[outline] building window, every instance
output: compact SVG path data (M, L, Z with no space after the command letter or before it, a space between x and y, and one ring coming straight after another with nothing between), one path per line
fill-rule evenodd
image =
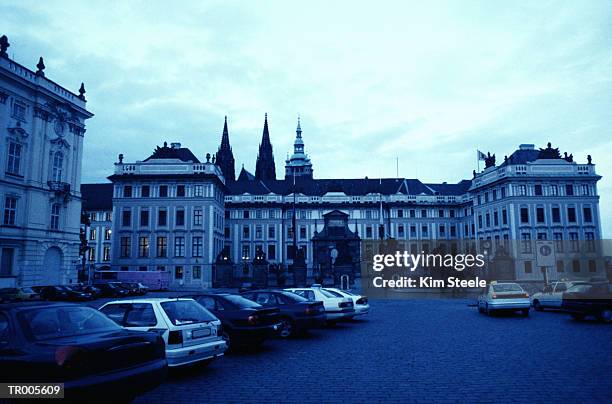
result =
M571 232L569 233L570 239L570 251L573 252L578 252L579 250L578 232Z
M445 235L445 226L443 225L439 225L439 235L442 237L446 236Z
M57 152L53 155L52 168L52 181L61 182L62 180L63 157L63 155L61 152Z
M558 207L552 207L552 222L555 223L560 223L561 220L560 215L560 208Z
M508 210L504 209L502 211L502 223L503 225L507 225L508 223L508 218L507 211Z
M538 232L537 235L537 239L540 240L547 240L547 233L542 232Z
M110 246L106 245L103 248L103 256L102 260L106 262L110 261Z
M307 238L307 230L306 226L300 226L299 232L300 230L299 237L302 241L303 240Z
M177 209L176 212L176 216L175 225L178 226L184 226L185 224L185 213L184 209Z
M175 269L175 279L179 280L183 279L184 272L183 270L183 266L176 266Z
M225 227L224 230L224 237L226 238L230 238L230 229L229 227Z
M532 273L532 262L530 261L525 261L524 264L524 272L527 273Z
M163 236L158 236L157 239L157 257L167 257L167 237Z
M416 216L416 211L413 209L412 208L409 212L410 218L415 218Z
M168 195L168 186L166 185L160 185L159 188L159 196L162 197L167 197Z
M184 257L185 255L185 237L183 236L176 236L175 238L174 251L174 256L177 257Z
M404 226L403 225L399 225L398 228L398 237L400 238L404 238L405 236L404 230Z
M545 221L545 214L544 209L543 207L539 207L537 208L536 209L536 219L538 223L544 223Z
M271 225L269 226L268 227L268 239L274 239L275 237L275 226Z
M597 268L596 261L594 260L589 260L588 263L589 272L593 273L597 272Z
M202 221L203 217L202 210L201 208L196 208L195 207L194 212L193 224L198 226L202 225Z
M421 216L422 218L426 218L427 216L427 210L423 209L422 211L421 209Z
M250 256L250 247L248 244L244 244L242 247L242 260L247 261L245 260L249 260Z
M143 258L144 257L148 257L149 255L149 238L145 236L141 236L140 238L139 236L139 257Z
M272 219L276 218L275 210L269 210L269 218Z
M120 238L120 257L123 258L129 258L131 254L131 237L127 236L125 236Z
M201 185L195 185L193 189L194 191L194 196L198 197L202 197L203 195L203 186Z
M200 236L194 236L192 239L192 256L195 257L202 257L202 250L203 244L202 237Z
M494 226L498 226L499 224L499 215L497 210L496 209L493 213L493 218Z
M580 260L573 260L572 263L572 268L573 272L580 272L581 268L580 267Z
M542 196L543 192L542 191L542 185L540 184L536 184L534 187L534 194L537 196Z
M486 226L487 228L491 226L490 214L488 213L486 213L485 218Z
M263 214L261 209L257 209L255 212L255 215L256 219L261 219L263 218Z
M148 185L143 185L141 188L141 197L150 197L150 186Z
M10 174L16 175L20 175L21 160L22 154L22 145L18 143L11 141L8 146L7 165L6 172Z
M568 207L567 210L568 218L568 222L575 223L576 221L576 209L573 207Z
M416 230L416 226L412 225L410 227L410 237L412 238L416 238L417 234Z
M90 247L88 251L88 261L93 262L95 262L96 258L95 259L96 253L95 255L96 251L95 247Z
M587 253L588 252L595 252L595 246L594 233L592 232L585 232L586 246Z
M574 189L572 184L567 184L565 187L566 192L566 196L573 196L574 194Z
M516 189L516 195L519 196L526 196L527 194L527 190L526 185L518 185L520 186L516 186L515 191Z
M557 260L556 263L556 269L558 273L564 272L564 261L562 260Z
M443 218L444 216L444 210L442 209L441 208L438 212L438 217Z
M50 227L55 230L59 229L60 213L60 204L58 203L53 203L51 207L51 209Z
M558 190L558 186L556 185L551 185L549 188L549 192L550 196L558 196L559 192Z
M104 228L104 240L106 240L107 241L111 239L112 230L109 228Z
M366 226L366 238L371 239L372 237L372 227L370 226Z
M185 192L185 185L177 185L177 197L185 197L186 193Z
M593 220L592 215L592 211L590 207L584 207L583 210L583 214L584 222L586 222L591 223Z
M555 251L558 252L563 252L563 246L562 233L558 232L554 232L556 233L553 233L553 237L555 244Z
M164 209L160 209L158 212L158 226L167 226L167 210Z
M588 184L582 184L580 185L581 195L586 196L590 195L590 188Z
M422 237L424 238L428 237L428 227L426 226L422 226Z
M0 269L0 276L4 277L13 276L14 254L15 249L13 248L1 248Z
M273 244L269 244L267 248L267 256L268 260L276 260L276 246Z
M91 229L90 227L90 240L96 240L97 236L97 229L92 227Z
M456 227L457 226L453 225L450 228L450 235L451 237L455 237L457 236Z
M258 239L262 239L263 235L263 226L261 225L256 225L255 228L255 238Z
M201 279L201 266L197 265L198 266L193 266L192 271L192 278L195 279Z
M105 215L105 219L103 220L108 221L112 221L112 212L106 212Z
M523 233L521 234L522 252L525 253L531 253L532 251L531 234L529 233Z
M132 197L132 186L129 185L125 185L123 188L123 197L128 198Z
M243 217L244 219L248 219L250 215L250 212L248 210L244 210L243 213Z
M520 215L521 223L529 223L529 212L528 208L520 208Z
M398 218L402 218L404 217L404 213L403 209L398 209L397 212L397 216Z
M249 226L243 226L243 238L248 239L250 236L250 231Z
M140 215L140 226L143 227L148 227L149 225L149 210L141 210Z

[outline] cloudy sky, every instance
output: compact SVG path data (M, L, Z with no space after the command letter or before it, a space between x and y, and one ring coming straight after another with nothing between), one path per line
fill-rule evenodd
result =
M301 117L306 150L312 158L316 178L395 176L399 156L399 175L429 182L455 182L472 176L476 149L495 152L500 162L523 142L542 147L549 141L582 163L590 153L604 179L599 183L603 230L609 237L612 223L612 47L612 2L498 1L408 2L187 1L172 4L166 1L92 2L3 1L0 7L1 30L9 36L11 57L32 69L41 55L45 58L47 76L76 91L82 80L86 84L89 109L97 115L87 123L83 182L105 181L119 152L129 161L143 159L162 141L179 141L201 157L219 146L224 114L229 117L230 137L239 170L241 165L253 171L264 115L267 111L278 173L282 175L285 156L291 150L298 113Z

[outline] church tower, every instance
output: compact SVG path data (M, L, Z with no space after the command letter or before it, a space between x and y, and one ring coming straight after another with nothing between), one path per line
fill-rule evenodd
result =
M304 151L304 143L302 137L302 131L299 116L296 131L296 138L294 144L294 152L291 157L286 160L285 173L285 178L290 179L294 177L299 178L313 178L313 172L312 163Z
M228 129L227 122L227 115L225 119L221 143L217 153L216 154L216 163L222 171L223 175L227 182L231 182L235 181L235 162L231 146L230 146Z
M272 146L270 140L267 117L267 112L265 118L262 139L259 149L256 165L255 178L259 180L276 180L276 172Z

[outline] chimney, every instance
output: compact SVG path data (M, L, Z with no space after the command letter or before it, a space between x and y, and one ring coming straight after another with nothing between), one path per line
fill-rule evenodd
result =
M172 144L171 142L171 148L174 149L180 149L181 147L181 143L177 142L173 142Z

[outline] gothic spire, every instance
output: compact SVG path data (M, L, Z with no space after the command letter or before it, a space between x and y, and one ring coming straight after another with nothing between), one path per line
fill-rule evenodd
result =
M227 182L235 181L235 162L232 150L229 139L229 134L227 122L227 116L225 116L224 125L221 143L218 150L216 154L216 163L221 170Z
M262 140L259 147L259 151L256 163L256 169L255 178L261 180L276 180L276 172L272 145L270 139L267 116L267 112L265 116Z

